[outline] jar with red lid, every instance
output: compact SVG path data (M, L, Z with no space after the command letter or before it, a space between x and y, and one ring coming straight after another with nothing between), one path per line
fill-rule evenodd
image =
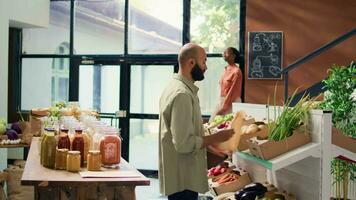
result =
M117 130L107 130L107 131L103 137L101 138L100 143L101 160L103 167L115 168L119 166L121 155L121 140L119 136L119 134Z

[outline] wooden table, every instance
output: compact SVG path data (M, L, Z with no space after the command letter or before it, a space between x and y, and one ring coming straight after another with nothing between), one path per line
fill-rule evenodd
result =
M39 143L39 138L33 138L30 150L21 181L21 185L28 185L35 186L35 199L78 199L78 195L81 193L88 193L89 188L93 188L98 190L98 186L105 191L109 188L113 189L115 193L132 193L129 199L135 199L135 193L134 195L135 186L144 185L149 185L151 181L138 171L123 159L122 158L118 170L128 171L136 173L139 177L121 178L82 178L79 173L73 173L62 170L56 170L45 168L40 164ZM74 191L75 198L63 198L63 188L66 188L70 190L81 188L82 192L78 191ZM47 195L41 195L41 190L46 189L50 191ZM49 197L48 194L54 195L52 194L57 193L62 197ZM118 194L113 194L115 200Z

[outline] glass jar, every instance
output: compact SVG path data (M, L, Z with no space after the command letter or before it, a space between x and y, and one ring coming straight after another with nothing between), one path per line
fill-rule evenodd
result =
M117 134L113 133L106 133L108 134L104 135L100 141L101 163L102 162L103 167L108 167L112 168L117 167L120 162L121 154L121 140L119 136Z
M87 157L87 167L88 171L100 171L101 169L101 156L100 151L92 150L93 151L89 151Z
M65 149L57 149L56 154L55 164L55 168L61 170L65 170L67 165L67 157L68 149L64 148Z
M80 151L68 151L67 156L67 163L66 167L67 171L72 172L76 172L80 171L81 161L81 155Z
M44 134L46 134L42 141L43 143L41 151L42 165L45 167L49 168L54 169L55 165L56 146L57 146L55 137L54 132L54 130L47 130L47 133Z
M100 141L103 135L103 130L105 126L105 125L98 122L99 123L96 123L94 131L93 137L92 141L93 140L92 150L100 150Z
M84 150L83 156L84 154L84 162L88 161L87 160L87 156L89 151L90 145L90 139L87 133L85 132L82 133L84 144L84 148L83 152Z
M58 145L58 149L66 149L70 150L70 140L68 134L68 129L62 129L60 135L59 134Z
M94 132L92 128L88 127L84 132L86 133L89 139L89 150L94 150L93 147L94 143L93 145L93 138Z
M81 156L80 163L82 167L84 163L84 140L82 134L82 130L78 129L76 131L75 129L75 134L72 144L72 150L75 151L79 151L80 153L80 158Z
M47 129L45 129L44 128L43 133L40 140L41 140L40 149L40 161L41 165L43 165L44 149L45 140L47 133Z

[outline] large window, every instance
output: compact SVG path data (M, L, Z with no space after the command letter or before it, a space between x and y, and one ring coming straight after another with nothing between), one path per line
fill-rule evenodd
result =
M53 69L53 64L57 58L48 58L44 59L34 58L27 58L22 60L22 64L21 97L21 108L24 110L29 110L35 107L46 107L51 106L53 102L60 101L68 101L69 81L69 66L67 65L63 66L66 70L59 72ZM68 58L63 61L68 64Z
M85 108L94 109L100 112L105 113L112 113L119 110L120 100L120 66L98 65L81 65L79 71L79 102L81 107Z
M109 0L107 1L75 1L74 43L74 47L77 51L78 54L124 54L124 10L125 0Z
M150 170L158 170L158 138L159 140L158 133L159 125L158 120L131 119L130 122L130 161L136 168Z
M183 11L183 0L130 0L129 19L129 52L135 54L158 54L177 53L182 43L182 33Z
M70 40L69 34L70 30L70 1L54 1L50 3L50 13L49 26L46 28L37 28L23 29L23 37L22 50L23 54L69 54L69 51L55 52L55 51L60 44L65 43L69 44Z
M205 80L196 82L196 84L199 88L198 94L200 101L201 111L203 115L210 115L214 112L218 102L219 102L220 94L219 80L224 70L226 63L221 57L208 57L207 61L207 65L208 69L205 74Z
M239 10L240 0L221 0L217 1L205 0L195 0L191 2L191 41L201 45L205 48L208 53L222 53L225 48L230 46L237 47L239 46L239 33L240 29L239 24L239 18L240 14Z
M120 127L123 139L122 155L140 169L158 170L158 129L159 99L163 90L171 79L174 71L178 71L177 55L181 46L190 41L202 45L208 54L206 77L204 81L195 83L200 87L198 94L203 115L210 115L214 110L219 99L219 80L226 64L223 59L221 54L225 48L230 46L239 47L239 18L240 14L239 7L240 0L224 0L218 1L202 0L163 0L50 0L50 18L48 27L39 28L23 29L22 36L21 64L18 68L21 72L21 89L21 101L19 106L23 110L28 110L34 107L47 107L57 101L79 101L81 107L98 110L106 118L102 121L111 122ZM129 5L124 4L129 1Z
M133 113L158 114L159 108L158 109L159 102L159 98L165 87L167 83L171 80L173 73L173 66L161 65L163 66L141 65L132 65L131 68L131 89L130 108L130 112ZM160 77L159 79L156 77Z

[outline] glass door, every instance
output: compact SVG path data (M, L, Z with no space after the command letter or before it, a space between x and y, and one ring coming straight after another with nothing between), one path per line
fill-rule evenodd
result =
M120 63L119 59L115 60L97 60L86 60L82 59L74 64L78 74L78 86L77 97L81 107L93 109L97 110L100 114L102 120L121 129L121 135L123 139L122 148L122 157L127 160L136 168L142 170L158 170L158 129L159 99L164 89L171 79L174 72L174 64L132 64Z
M130 89L130 107L129 124L130 128L129 151L129 159L131 164L137 168L143 170L158 170L158 144L159 140L158 133L159 125L158 121L159 107L159 99L164 89L172 78L174 70L174 65L150 65L131 65L130 70L131 70Z
M97 110L100 115L100 120L105 122L110 125L121 129L121 137L123 138L122 145L122 157L126 160L128 160L128 125L128 120L126 116L127 104L126 96L128 96L126 91L127 85L125 81L125 68L123 64L119 62L119 59L102 60L95 58L93 59L79 59L74 62L74 72L71 72L78 78L77 83L72 85L77 85L77 89L73 89L77 95L76 99L78 100L81 107L85 109L85 108Z

